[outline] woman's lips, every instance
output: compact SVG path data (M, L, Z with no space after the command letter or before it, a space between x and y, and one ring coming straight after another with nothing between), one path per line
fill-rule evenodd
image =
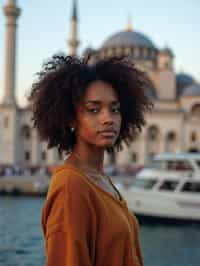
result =
M100 131L99 134L104 137L115 137L116 133L117 132L109 130L107 131Z

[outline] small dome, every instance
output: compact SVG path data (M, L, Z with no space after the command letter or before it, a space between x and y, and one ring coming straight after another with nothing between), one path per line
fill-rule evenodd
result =
M180 73L176 75L176 79L177 93L178 98L183 92L185 88L193 84L194 82L194 78L191 76L185 73Z
M123 47L128 47L132 46L143 47L154 49L156 49L156 48L152 41L147 37L143 34L138 32L132 31L122 31L113 35L106 40L103 45L102 48L106 48Z
M180 83L184 85L191 85L194 81L193 77L185 73L180 73L176 75L176 79L177 83Z
M185 88L181 96L200 96L200 84L196 84L198 83L194 84L193 84L188 87Z

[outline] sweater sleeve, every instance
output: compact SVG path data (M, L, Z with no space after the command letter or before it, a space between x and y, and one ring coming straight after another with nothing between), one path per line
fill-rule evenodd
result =
M93 244L93 236L94 220L91 203L89 199L87 191L84 189L84 185L80 183L78 178L74 177L72 178L66 178L65 184L63 185L50 195L43 213L43 226L46 242L46 266L91 266L94 255Z
M131 215L131 219L133 231L133 238L135 243L134 245L136 250L136 254L139 261L139 265L142 266L144 265L141 249L139 237L139 224L137 219L132 213Z

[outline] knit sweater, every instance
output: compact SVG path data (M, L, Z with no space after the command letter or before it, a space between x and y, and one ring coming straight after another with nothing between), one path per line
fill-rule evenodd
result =
M127 205L122 195L120 201L111 194L94 182L77 168L67 165L61 165L55 171L51 179L46 200L42 210L42 228L45 241L46 257L46 266L142 266L143 264L139 243L138 228L138 223L136 217L128 210Z

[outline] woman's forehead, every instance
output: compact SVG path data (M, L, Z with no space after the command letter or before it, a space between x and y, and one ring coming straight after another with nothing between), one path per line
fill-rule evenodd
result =
M116 91L115 90L112 86L111 84L101 81L96 81L94 82L93 82L87 87L85 95L83 100L85 101L83 102L94 101L105 101L114 102L119 101L119 98Z

